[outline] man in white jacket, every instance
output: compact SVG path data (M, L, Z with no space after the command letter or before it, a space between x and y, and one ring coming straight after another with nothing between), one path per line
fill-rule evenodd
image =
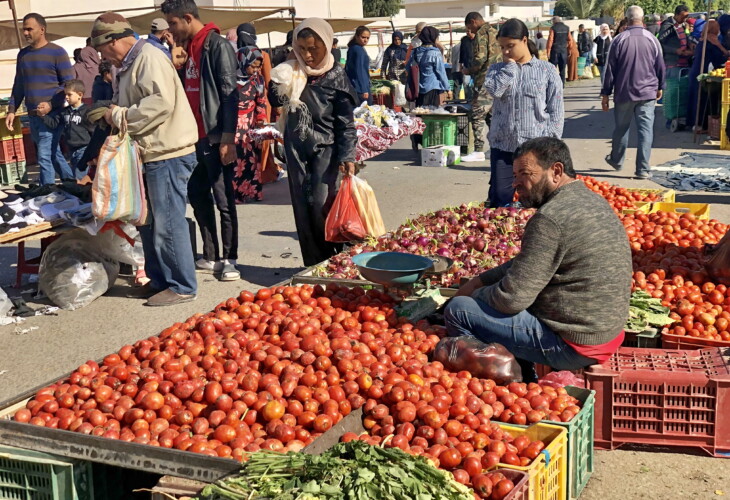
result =
M118 69L118 87L113 104L105 116L107 122L120 130L126 122L126 130L140 147L145 170L146 191L150 209L148 225L139 228L142 239L145 258L145 270L150 282L131 296L148 299L146 306L168 306L194 300L198 291L188 225L185 219L187 188L188 180L196 164L195 145L197 138L196 123L180 80L170 59L162 52L144 40L136 40L131 26L123 16L115 13L104 13L95 20L91 35L93 46Z

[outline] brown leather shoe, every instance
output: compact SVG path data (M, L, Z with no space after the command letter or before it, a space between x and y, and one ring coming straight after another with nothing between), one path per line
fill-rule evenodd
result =
M148 299L162 291L153 287L148 283L140 287L135 287L129 290L126 295L129 298L144 299Z
M150 297L145 304L147 306L158 307L175 305L195 300L196 296L192 294L186 295L178 294L170 289L166 289Z

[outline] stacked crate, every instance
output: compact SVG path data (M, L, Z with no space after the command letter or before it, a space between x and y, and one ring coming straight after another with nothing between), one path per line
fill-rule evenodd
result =
M730 110L730 78L725 78L722 83L722 92L721 96L722 100L720 121L721 119L720 130L721 150L730 150L730 142L725 131L728 118L728 113Z
M22 181L26 171L26 162L25 151L23 143L23 136L21 123L19 117L16 117L14 122L12 131L7 128L4 120L0 120L0 185L13 185Z

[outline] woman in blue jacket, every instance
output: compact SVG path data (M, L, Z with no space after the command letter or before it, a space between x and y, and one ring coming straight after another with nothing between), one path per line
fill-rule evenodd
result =
M435 45L439 36L439 32L435 27L426 26L419 35L421 45L412 51L410 59L406 66L407 73L411 75L411 67L416 63L419 71L419 92L416 102L416 106L430 106L439 107L442 103L442 94L448 92L450 87L446 73L443 57L440 51Z
M368 44L371 33L367 27L363 26L359 26L356 31L355 34L348 44L347 59L345 67L345 71L357 93L359 102L367 101L370 106L373 102L370 90L370 76L369 72L370 60L368 55L364 47Z

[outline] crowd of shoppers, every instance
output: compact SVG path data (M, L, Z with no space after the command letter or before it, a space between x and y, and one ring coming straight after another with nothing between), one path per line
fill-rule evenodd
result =
M343 175L353 175L357 137L352 111L363 102L372 103L370 58L366 50L372 32L361 25L348 44L345 66L339 64L340 54L331 26L323 20L310 17L288 33L286 43L270 52L258 49L255 26L246 22L223 37L215 24L202 22L194 0L165 0L160 6L165 17L153 20L147 38L138 37L124 17L110 12L97 17L90 38L72 67L64 50L45 39L45 20L38 14L28 14L22 23L29 46L20 53L7 124L12 124L17 106L24 100L31 114L31 130L38 147L42 184L82 175L87 168L85 148L96 130L84 121L90 102L107 105L105 120L118 129L123 126L142 147L151 223L141 229L149 283L132 295L147 298L149 305L171 305L195 299L197 292L196 272L213 273L222 281L239 280L237 203L262 201L263 174L272 160L264 146L250 139L248 132L281 117L285 154L295 223L305 266L317 264L341 250L341 245L324 241L324 225ZM616 126L607 163L617 170L623 166L631 121L635 119L639 135L636 176L648 178L654 110L667 78L683 67L698 74L727 60L730 17L707 21L697 37L708 44L702 59L684 30L687 8L680 6L660 25L656 38L644 27L644 11L633 5L615 35L605 23L594 38L581 24L576 35L556 16L548 36L530 40L527 25L515 18L493 27L476 11L465 17L467 32L448 53L457 96L462 85L470 102L475 151L462 161L486 161L485 148L489 144L490 185L487 200L490 207L508 206L514 200L514 153L527 141L540 137L561 138L564 118L563 88L565 81L575 79L578 56L595 65L601 76L602 108L607 111L613 95ZM420 22L410 43L396 30L379 66L382 77L413 85L416 91L413 106L442 106L450 90L444 51L436 28ZM189 200L203 241L202 258L194 257L184 213ZM62 136L70 149L70 167L58 145Z

